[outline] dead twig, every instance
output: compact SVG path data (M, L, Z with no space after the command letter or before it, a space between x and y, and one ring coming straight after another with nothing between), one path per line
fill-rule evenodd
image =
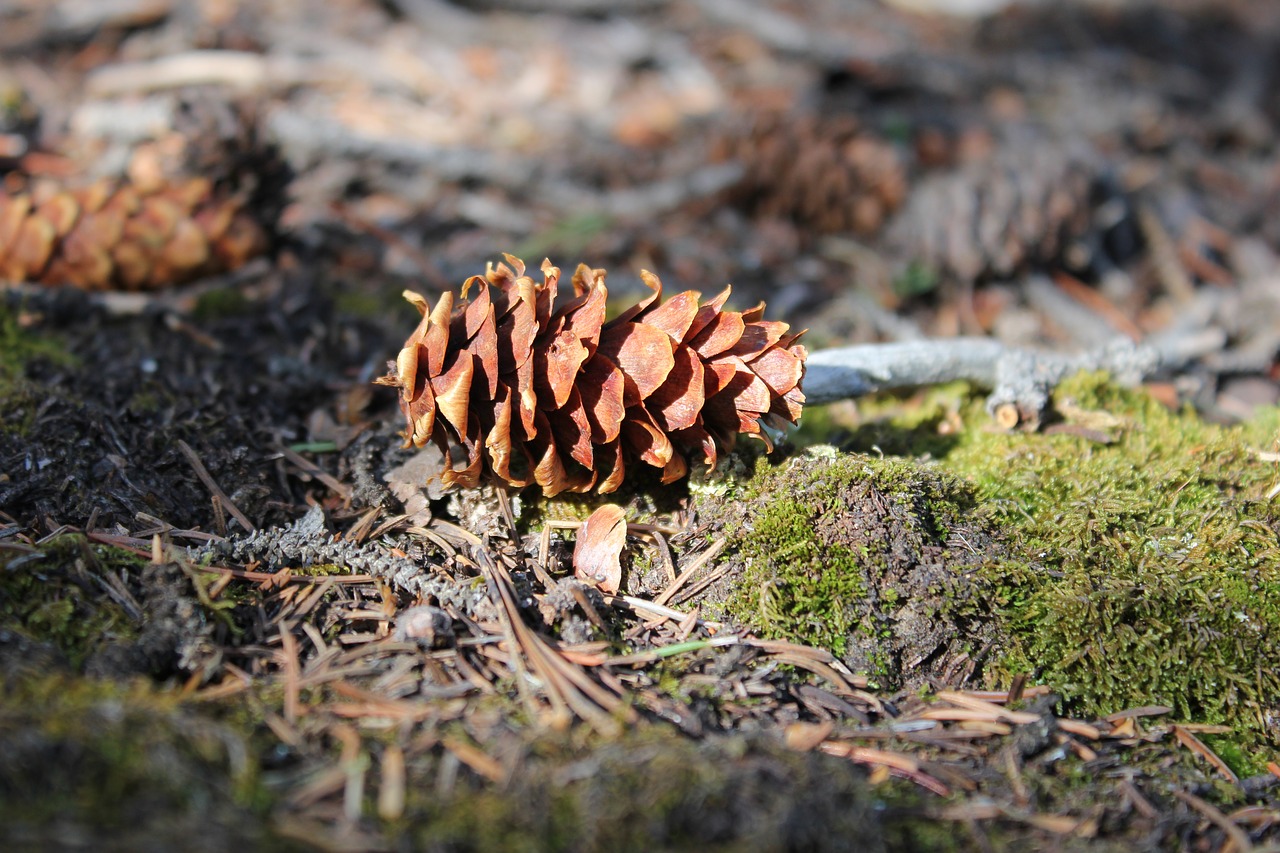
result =
M87 77L86 88L94 96L105 97L203 85L220 85L247 91L285 88L302 83L315 83L340 80L341 74L337 68L293 57L269 56L242 51L220 50L195 50L140 62L112 64L91 72Z
M989 413L1013 405L1023 421L1036 421L1048 405L1050 392L1060 381L1081 370L1108 370L1122 383L1133 385L1161 370L1170 368L1220 348L1220 338L1207 341L1205 352L1188 352L1181 341L1159 346L1136 344L1122 336L1104 346L1076 356L1007 346L993 339L964 337L949 339L866 345L820 350L808 356L803 389L809 404L822 404L890 389L965 380L992 389L986 403Z

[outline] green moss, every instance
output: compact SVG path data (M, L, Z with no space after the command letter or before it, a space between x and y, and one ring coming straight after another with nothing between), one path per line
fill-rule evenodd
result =
M844 654L848 635L855 626L850 621L856 611L851 605L866 594L866 587L861 581L863 556L840 546L824 548L812 533L816 518L813 506L786 496L768 504L741 545L741 552L748 562L743 591L747 606L756 611L750 621L759 624L767 637L805 638L840 655Z
M782 467L761 461L754 479L710 513L729 512L727 534L743 570L725 605L729 618L769 636L828 648L854 668L895 683L903 672L903 657L913 639L907 636L920 619L957 628L949 642L966 643L962 624L985 605L972 594L978 586L966 579L966 559L946 567L947 539L964 524L974 501L969 488L954 478L906 461L834 452L831 448L818 448Z
M382 322L392 321L403 326L407 336L413 325L408 321L414 313L402 295L407 286L404 281L397 280L389 282L366 281L359 287L346 286L334 289L332 296L335 311L343 315ZM410 283L406 289L423 291L434 301L435 294L421 284Z
M544 737L534 744L507 786L474 788L465 779L445 797L430 785L414 786L405 819L415 848L459 850L665 850L880 849L887 822L875 811L880 797L866 788L861 770L851 763L818 755L789 752L772 740L710 737L697 743L665 727L640 726L616 742L591 745L572 742L572 735Z
M1280 744L1280 678L1273 663L1280 658L1280 509L1264 496L1277 480L1276 466L1260 462L1255 452L1273 447L1280 411L1266 411L1252 424L1233 428L1206 424L1190 413L1171 413L1141 391L1120 390L1098 375L1083 375L1062 385L1055 397L1058 410L1101 415L1115 440L1107 445L1087 436L993 433L976 400L964 413L968 426L939 457L943 465L970 479L990 513L1015 535L1017 555L985 570L996 589L1008 645L988 673L993 682L1004 682L1016 672L1028 672L1064 694L1076 712L1104 714L1134 705L1165 704L1183 719L1234 726L1240 736L1242 767L1256 769L1261 762L1260 746ZM917 418L897 441L934 440L937 421Z
M69 365L75 362L60 339L54 336L36 334L23 327L20 319L21 309L12 301L0 301L0 413L0 429L25 434L33 424L37 407L48 395L50 389L30 380L29 375L33 363L42 362L58 365Z
M251 302L241 290L235 287L225 287L204 292L198 297L192 313L194 319L202 323L234 317L242 316L251 310Z
M512 251L513 256L525 259L531 269L536 270L543 257L551 257L554 261L556 257L573 258L580 257L591 240L608 229L612 224L611 218L601 213L586 213L567 217L540 231L529 236ZM577 262L575 260L565 271L571 274Z
M91 545L81 536L65 535L54 539L32 552L0 551L0 628L18 629L39 641L53 644L75 666L82 664L87 657L107 642L134 639L138 627L122 605L104 592L98 579L108 572L141 567L144 561L129 552L107 546Z
M891 285L895 294L901 297L906 298L921 296L935 290L940 280L937 271L917 262L913 262L892 279Z
M48 849L70 838L91 838L104 849L138 849L138 845L203 850L224 849L231 844L245 843L280 850L284 846L265 835L263 816L249 805L263 800L257 764L249 760L244 736L226 726L193 716L173 695L144 684L73 678L54 672L41 672L23 677L0 677L0 751L6 758L0 765L0 840L7 849Z

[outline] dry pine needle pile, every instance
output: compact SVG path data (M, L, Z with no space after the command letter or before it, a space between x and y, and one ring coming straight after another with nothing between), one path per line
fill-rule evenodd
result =
M417 293L405 292L423 317L381 383L399 388L401 408L407 420L406 442L420 447L433 440L447 457L444 485L475 486L486 476L515 489L537 483L548 496L564 491L616 491L631 464L642 463L660 471L663 483L681 479L695 460L714 466L718 457L732 448L739 431L769 440L762 427L797 422L804 399L800 386L807 352L786 323L763 320L763 303L745 312L723 310L730 288L705 302L692 290L663 301L661 281L648 271L640 274L652 293L607 323L605 271L580 265L572 277L573 296L557 306L561 270L544 260L541 283L526 274L524 262L508 256L507 261L465 281L456 306L453 292L444 292L433 308Z

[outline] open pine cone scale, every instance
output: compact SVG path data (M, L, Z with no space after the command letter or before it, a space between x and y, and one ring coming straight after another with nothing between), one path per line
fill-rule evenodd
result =
M463 283L460 304L446 291L432 308L421 294L405 292L423 318L380 383L397 387L407 424L406 443L420 447L433 440L447 456L444 485L476 486L486 475L515 489L536 484L549 496L564 491L616 491L630 466L638 461L661 471L663 483L681 479L696 458L711 466L732 447L739 431L770 441L762 427L797 422L805 399L800 389L806 351L786 323L763 321L764 304L743 313L723 310L731 289L702 304L693 290L662 301L662 283L650 272L641 273L652 293L607 323L605 271L580 265L572 277L573 297L557 307L561 270L544 260L541 283L526 275L524 262L508 256L506 261Z

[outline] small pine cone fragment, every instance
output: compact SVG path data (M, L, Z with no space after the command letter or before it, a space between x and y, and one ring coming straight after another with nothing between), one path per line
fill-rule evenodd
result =
M1093 216L1092 194L1099 174L1092 157L1046 144L1004 144L992 158L922 180L885 235L896 256L934 271L943 278L964 282L993 278L1008 278L1030 266L1071 260L1063 256L1091 228Z
M903 201L908 190L904 161L892 144L860 125L853 116L793 116L779 111L759 114L746 132L719 142L714 159L740 161L745 170L742 180L729 192L729 201L758 215L788 218L802 227L820 233L853 233L864 237L876 233Z
M237 268L267 249L267 233L259 222L246 213L239 198L219 195L209 180L198 177L143 184L102 180L74 190L42 182L33 191L0 192L0 280L72 285L89 290L150 290Z
M556 305L562 271L544 260L541 283L526 275L524 262L508 256L506 261L463 283L460 304L446 291L432 308L421 294L405 292L423 318L380 383L399 388L401 408L407 420L406 443L419 446L433 440L447 456L444 485L476 486L484 476L515 489L536 484L546 493L617 490L630 466L639 463L660 470L663 483L685 477L692 460L712 465L733 446L739 431L770 441L762 428L798 422L804 399L800 386L807 352L785 323L762 320L764 304L742 313L723 310L730 288L705 303L691 290L663 301L660 279L646 271L641 276L653 293L607 323L605 271L580 265L572 277L573 297Z

